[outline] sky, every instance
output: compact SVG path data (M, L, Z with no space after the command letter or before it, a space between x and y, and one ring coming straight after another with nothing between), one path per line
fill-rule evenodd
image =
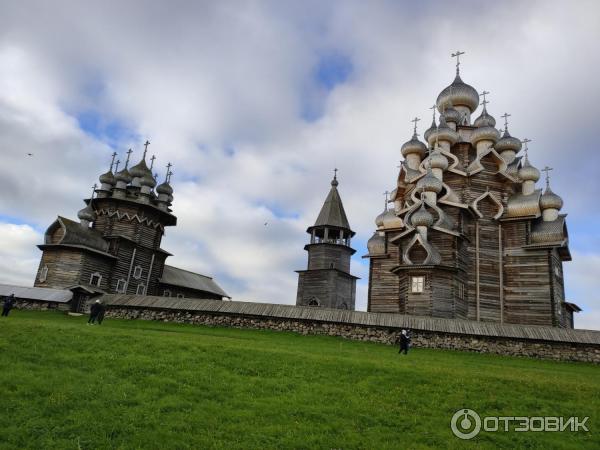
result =
M130 146L134 164L140 159L147 138L162 180L167 162L173 163L175 228L167 228L162 247L174 254L168 263L213 276L235 300L294 304L298 270L306 268L306 228L313 224L329 189L334 167L338 168L339 189L350 223L356 233L352 273L361 278L357 287L357 309L366 310L368 269L366 242L375 230L374 219L383 209L385 191L395 188L401 145L412 136L412 117L421 117L421 134L431 121L429 107L454 77L455 61L449 56L456 50L466 51L460 62L462 79L477 89L490 91L488 110L501 123L500 115L509 112L511 135L530 139L530 159L536 167L553 166L551 185L564 199L573 261L565 264L566 298L585 309L575 317L578 328L600 329L600 251L597 110L600 99L599 3L595 1L453 1L184 1L24 1L0 2L0 282L33 285L45 229L60 215L75 219L98 176L108 169L113 150L122 158Z

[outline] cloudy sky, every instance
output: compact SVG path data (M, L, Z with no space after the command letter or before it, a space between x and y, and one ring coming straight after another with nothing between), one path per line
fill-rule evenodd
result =
M585 308L575 321L579 327L600 329L600 259L598 155L597 141L600 67L600 3L593 1L518 1L514 2L290 1L17 1L0 3L0 282L32 285L41 252L35 246L57 214L75 218L98 175L108 168L111 152L134 148L134 163L141 157L142 143L149 138L161 179L168 160L174 164L175 211L180 224L167 232L162 246L174 254L169 263L215 276L234 299L294 304L298 269L306 267L305 229L314 221L328 190L333 168L339 167L340 192L356 236L352 272L362 278L357 291L357 309L366 309L368 261L360 258L374 229L373 219L383 208L383 191L394 188L402 143L410 138L413 116L430 121L429 107L455 74L451 51L466 50L461 67L463 79L478 89L491 91L489 110L497 118L506 111L512 114L509 128L514 136L533 139L529 151L534 165L554 167L551 185L565 200L573 261L565 265L567 298Z

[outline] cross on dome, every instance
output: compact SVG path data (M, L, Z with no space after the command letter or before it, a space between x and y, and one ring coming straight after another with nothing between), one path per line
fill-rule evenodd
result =
M465 54L466 53L458 50L456 52L451 54L451 57L456 57L456 74L458 77L459 73L460 59L459 59L461 55Z
M127 169L130 158L131 153L133 152L131 148L129 148L127 152L126 151L127 155L127 156L125 164L125 169Z
M505 126L504 131L507 131L508 121L508 117L509 117L512 115L505 112L501 117L504 118Z
M116 156L117 156L117 152L113 152L112 157L110 168L110 171L112 171Z
M421 120L420 118L416 117L410 121L414 123L414 135L418 135L417 132L417 122Z
M549 167L550 166L546 166L541 170L547 174L545 175L546 181L546 188L549 188L549 181L550 177L549 172L550 171L554 169Z

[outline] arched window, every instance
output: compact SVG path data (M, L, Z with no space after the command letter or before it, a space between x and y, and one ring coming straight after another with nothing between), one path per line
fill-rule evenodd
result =
M178 295L177 293L177 298L183 299L184 297L184 295L180 293Z
M114 290L118 293L125 293L126 287L126 280L124 279L119 279L117 282L116 289Z
M346 303L344 301L340 306L341 309L346 310L348 309L348 307Z
M93 286L98 286L99 288L102 279L102 275L98 272L94 272L96 273L91 274L89 284Z
M318 299L316 297L312 297L309 301L307 306L316 307L320 306Z
M133 276L134 279L140 279L142 276L143 270L141 266L140 265L136 265L134 269Z
M136 291L136 295L144 295L145 293L145 285L142 283L141 283L137 285Z
M41 268L38 279L41 282L45 282L47 278L48 270L48 269L47 265L45 265Z
M169 290L164 290L163 292L163 296L166 297L171 297L171 291Z

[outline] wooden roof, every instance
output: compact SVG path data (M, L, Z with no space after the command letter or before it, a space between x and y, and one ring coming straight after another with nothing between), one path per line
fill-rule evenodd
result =
M263 303L194 299L178 299L170 297L142 296L118 294L102 296L103 301L109 306L136 307L165 310L195 311L216 314L246 315L252 317L258 317L342 323L375 327L386 327L478 336L487 336L587 344L600 344L600 331L564 329L554 327L513 325L452 319L445 319L385 313L378 313Z

